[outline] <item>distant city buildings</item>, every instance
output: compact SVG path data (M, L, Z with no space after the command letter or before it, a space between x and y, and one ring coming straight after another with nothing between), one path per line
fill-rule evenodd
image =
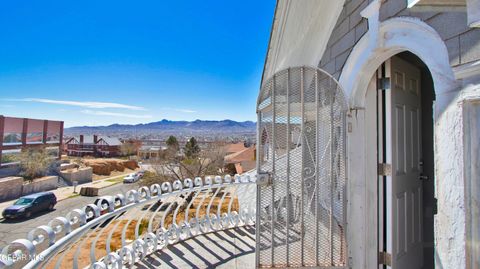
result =
M144 145L146 146L142 146L138 149L137 154L138 157L143 160L153 159L157 159L160 157L162 150L164 150L168 147L164 146L158 146Z
M16 162L16 157L22 150L26 148L44 146L51 155L59 158L61 155L61 151L64 121L56 121L26 118L6 117L0 114L0 166L10 164Z
M121 155L121 147L122 143L119 138L114 137L93 135L78 135L80 136L73 137L66 140L65 145L65 150L68 156L74 156L81 157L85 156L104 157L115 157Z
M144 145L151 145L162 146L164 141L171 135L176 136L180 143L185 142L191 137L195 137L198 143L206 143L220 141L231 143L242 141L246 141L251 143L255 143L256 133L255 123L247 122L234 122L229 120L221 121L196 121L192 122L178 121L167 121L163 121L131 126L131 125L114 124L109 126L93 127L87 127L89 126L66 128L64 134L68 137L83 135L101 135L114 137L118 137L124 140L132 139L141 140Z

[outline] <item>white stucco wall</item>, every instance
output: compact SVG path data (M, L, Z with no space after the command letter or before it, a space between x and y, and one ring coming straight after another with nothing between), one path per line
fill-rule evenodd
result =
M480 98L466 100L463 102L464 132L464 152L465 172L464 183L466 187L465 191L466 213L466 223L467 255L467 268L474 267L470 265L480 265L480 205L480 181L478 175L480 171Z
M464 171L464 151L463 104L466 99L480 99L480 78L464 82L459 91L448 93L455 97L443 111L437 111L438 118L435 119L435 152L440 153L436 155L435 162L436 176L435 180L436 192L436 196L438 200L438 213L435 217L435 260L437 268L466 268L466 225ZM449 96L437 96L437 100L444 98L452 98ZM479 142L480 138L471 138L471 139Z
M372 112L365 109L371 101L366 95L368 84L378 66L394 55L403 51L409 51L416 55L427 65L433 78L436 97L434 112L434 123L435 195L438 200L438 213L435 217L435 268L467 268L466 245L465 169L464 148L463 103L465 99L480 98L480 62L455 62L458 66L452 68L446 43L438 32L439 27L433 28L419 18L409 17L398 17L379 21L379 9L384 1L374 0L363 11L361 15L368 19L368 31L360 40L350 41L353 47L341 71L339 81L346 93L350 106L348 144L348 176L349 192L348 219L349 227L355 227L348 230L349 258L353 268L375 268L377 264L377 207L376 202L377 186L374 180L376 173L376 163L365 157L373 154L368 150L375 146L370 132ZM272 37L272 44L281 47L281 40L290 40L291 43L285 42L282 48L270 49L266 69L273 73L276 69L268 64L275 66L281 63L300 65L307 64L309 60L321 58L319 47L323 48L324 43L320 41L316 50L301 44L306 40L292 37L304 33L297 23L288 29L296 29L290 32L281 26L272 30L279 35ZM285 54L297 61L282 61L280 56ZM302 52L301 57L296 53L287 54L295 49ZM292 21L298 20L301 16L293 16ZM478 136L471 141L480 141ZM388 1L395 4L401 1ZM473 39L470 43L479 43Z
M438 111L439 116L435 120L435 196L438 200L438 214L434 217L435 229L435 263L438 268L465 268L465 213L463 187L463 154L462 131L462 123L461 108L455 98L443 111ZM437 96L437 100L441 101L445 96ZM454 92L449 95L459 95L459 92Z
M464 77L456 79L448 60L448 54L445 44L434 29L416 18L394 18L378 24L374 9L367 13L370 28L366 35L355 45L341 73L340 82L348 96L352 111L350 120L353 129L349 136L349 225L359 228L365 235L360 237L357 233L349 235L349 250L353 268L370 268L376 261L376 250L372 251L378 239L375 229L369 229L376 226L375 218L377 209L370 199L375 196L376 186L367 180L369 172L373 166L369 166L367 130L371 120L375 116L366 117L368 101L366 97L367 86L376 68L393 55L402 51L410 51L422 59L429 69L433 78L436 97L434 113L435 141L434 157L435 161L435 195L438 200L438 213L435 218L435 260L436 268L466 268L466 256L464 174L464 167L462 101L480 94L480 86L475 79Z

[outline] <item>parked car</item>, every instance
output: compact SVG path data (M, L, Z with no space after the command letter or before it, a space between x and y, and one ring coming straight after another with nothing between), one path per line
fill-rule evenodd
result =
M130 174L125 177L124 178L123 182L126 183L133 183L139 180L141 178L135 173L131 173L133 174Z
M57 202L56 196L51 192L42 192L38 193L32 194L19 198L12 206L7 207L2 213L4 218L19 218L21 217L30 218L32 214L39 212L53 209Z

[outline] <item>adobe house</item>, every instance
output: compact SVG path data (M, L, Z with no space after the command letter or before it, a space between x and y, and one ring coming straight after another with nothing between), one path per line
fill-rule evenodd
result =
M158 159L160 156L162 151L166 149L166 147L155 146L143 145L137 151L137 156L141 159L146 159L144 160L153 159Z
M359 268L480 268L480 183L479 179L480 159L480 28L480 1L400 0L313 0L307 1L279 0L276 7L258 102L258 166L260 179L257 232L257 266L313 266L326 265ZM325 172L330 179L338 168L338 177L322 186L311 178L317 179ZM332 121L339 119L339 124L323 123L319 116L329 106ZM321 166L323 154L318 146L323 143L330 157L330 166ZM313 219L326 219L324 226L313 227L308 221L310 213ZM322 195L331 199L323 204ZM322 87L331 87L331 91L321 91ZM288 234L301 235L294 240ZM328 127L331 133L324 132L322 127Z

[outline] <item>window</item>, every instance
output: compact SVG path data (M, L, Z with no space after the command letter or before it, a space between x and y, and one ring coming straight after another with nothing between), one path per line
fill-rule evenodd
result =
M43 139L44 121L42 120L38 120L28 119L26 142L28 144L34 144L43 143Z
M47 127L47 131L46 142L49 143L60 143L61 123L62 122L56 121L48 121Z
M4 133L4 137L3 142L5 145L20 144L21 144L21 133L14 133L8 132L10 133Z
M22 142L23 123L23 119L19 118L15 118L5 117L4 120L4 127L3 144L6 145L14 145L21 144Z

